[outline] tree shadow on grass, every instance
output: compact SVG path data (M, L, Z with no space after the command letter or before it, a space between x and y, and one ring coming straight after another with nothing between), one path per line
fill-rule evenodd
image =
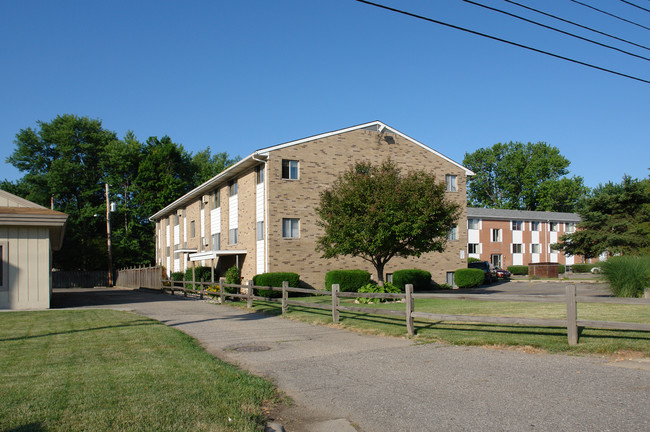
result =
M22 425L14 428L8 429L7 428L6 432L38 432L47 430L41 425L43 424L39 423L30 423L28 424Z
M133 321L128 324L113 325L96 327L89 328L47 333L33 335L29 335L7 338L0 339L0 342L26 340L61 335L81 333L102 330L120 328L159 325L160 323L156 321L147 319Z

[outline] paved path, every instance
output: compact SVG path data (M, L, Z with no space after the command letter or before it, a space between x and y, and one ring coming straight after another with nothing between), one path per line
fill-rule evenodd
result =
M318 326L243 311L235 308L164 295L121 290L95 290L67 290L65 294L55 294L55 303L76 306L110 307L132 311L151 317L196 337L208 350L221 358L268 377L296 402L289 414L301 419L322 420L346 419L362 432L399 431L650 431L650 370L613 367L602 358L531 354L513 351L428 344L420 345L406 339L374 337L323 326ZM287 431L313 431L317 428L308 422L292 421L286 423Z

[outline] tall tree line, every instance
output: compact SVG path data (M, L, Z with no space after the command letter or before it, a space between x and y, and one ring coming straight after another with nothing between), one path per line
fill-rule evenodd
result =
M230 158L226 152L211 154L209 147L193 155L167 136L150 138L141 143L132 132L127 132L123 139L118 139L117 134L104 128L101 120L66 114L47 122L38 121L36 128L21 129L16 135L14 152L6 160L25 174L16 182L0 181L0 188L49 208L52 202L54 209L69 215L62 249L54 254L53 267L64 270L86 270L105 269L107 265L105 184L109 183L111 201L117 203L117 211L111 214L111 225L113 261L116 268L152 264L154 260L154 227L147 218L155 212L239 160L239 156Z

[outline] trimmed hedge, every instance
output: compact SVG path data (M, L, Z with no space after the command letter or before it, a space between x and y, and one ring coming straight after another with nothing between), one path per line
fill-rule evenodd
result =
M571 267L572 272L577 273L590 273L592 268L601 266L601 263L585 263L579 264L581 263L577 264L573 264Z
M468 257L467 260L468 264L473 262L477 262L481 261L481 259L470 257Z
M332 284L339 284L340 291L345 292L357 292L359 288L368 284L371 282L371 276L369 272L362 270L333 270L326 273L325 282L326 290L331 291Z
M514 265L512 266L508 266L507 269L509 271L514 275L527 275L529 274L529 270L528 266L518 265Z
M464 288L477 287L484 283L485 274L483 270L480 269L470 268L457 269L454 275L454 279L455 285L460 288Z
M393 274L393 285L401 290L401 292L405 292L405 284L413 284L414 291L427 291L431 289L431 273L427 271L416 269L397 270Z
M170 279L174 281L183 281L184 277L184 273L182 272L174 272L170 274Z
M299 275L297 273L287 272L272 272L268 273L264 273L253 276L253 285L259 286L282 287L283 280L289 282L289 287L293 287L295 288L299 287L300 281ZM256 291L259 296L266 297L272 297L277 298L282 296L282 291L277 291L260 289Z
M558 264L558 274L564 274L566 271L566 266L561 264Z

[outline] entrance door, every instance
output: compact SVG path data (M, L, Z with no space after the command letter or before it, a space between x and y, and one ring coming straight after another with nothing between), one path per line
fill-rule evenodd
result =
M502 264L502 255L500 254L492 254L491 257L491 263L493 267L497 268L501 268Z

